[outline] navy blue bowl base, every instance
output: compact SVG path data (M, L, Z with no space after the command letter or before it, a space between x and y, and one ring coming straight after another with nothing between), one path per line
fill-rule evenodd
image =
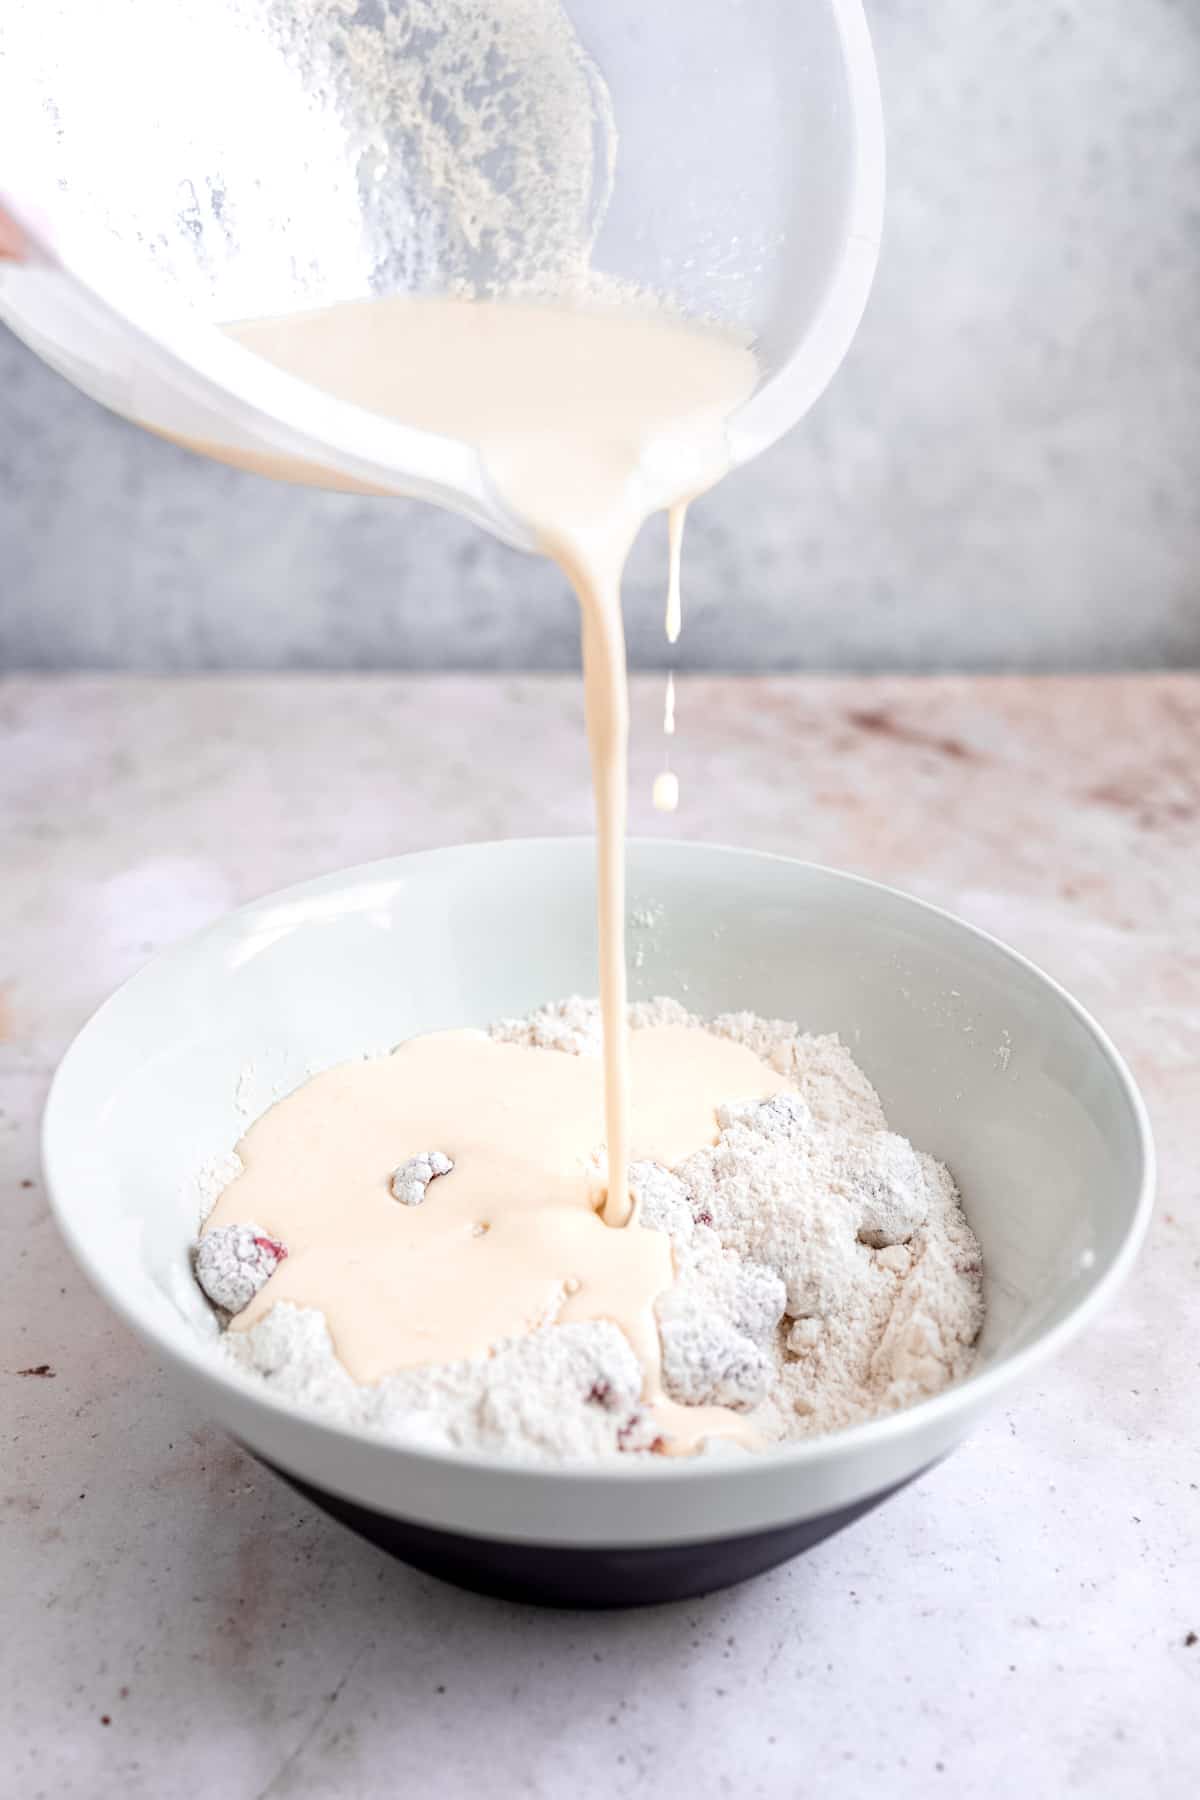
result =
M330 1493L265 1462L268 1468L313 1505L405 1564L457 1586L483 1595L546 1607L595 1610L658 1605L702 1596L743 1582L792 1559L867 1514L923 1472L850 1505L795 1523L745 1535L674 1545L587 1547L514 1543L439 1529L386 1514Z

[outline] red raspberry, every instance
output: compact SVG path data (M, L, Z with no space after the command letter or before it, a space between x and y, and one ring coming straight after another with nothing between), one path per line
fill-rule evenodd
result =
M194 1265L197 1281L210 1300L229 1313L239 1313L254 1298L287 1254L285 1245L254 1225L240 1223L215 1228L202 1236L195 1250Z

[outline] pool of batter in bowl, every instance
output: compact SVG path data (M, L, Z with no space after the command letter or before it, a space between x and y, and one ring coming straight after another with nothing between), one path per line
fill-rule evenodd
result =
M193 1255L196 1276L222 1320L221 1352L248 1378L299 1406L413 1446L499 1454L547 1464L769 1448L905 1407L962 1377L970 1368L983 1316L981 1255L948 1170L889 1129L876 1093L840 1040L741 1012L702 1022L669 998L629 1008L633 1100L628 1222L606 1223L602 1038L598 1003L573 997L487 1029L433 1033L316 1075L263 1114L237 1146L238 1169L205 1220Z

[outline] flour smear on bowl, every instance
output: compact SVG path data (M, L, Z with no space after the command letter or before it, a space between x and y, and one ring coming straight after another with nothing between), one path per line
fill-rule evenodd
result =
M247 1379L325 1417L417 1447L501 1455L548 1465L769 1448L891 1412L937 1392L969 1371L983 1315L981 1255L948 1170L889 1130L877 1095L840 1040L741 1012L702 1023L669 998L630 1008L634 1098L630 1179L636 1215L622 1231L604 1224L604 1091L599 1004L573 997L481 1032L439 1032L316 1075L261 1117L238 1146L238 1172L207 1215L195 1256L198 1278L223 1306L220 1352Z

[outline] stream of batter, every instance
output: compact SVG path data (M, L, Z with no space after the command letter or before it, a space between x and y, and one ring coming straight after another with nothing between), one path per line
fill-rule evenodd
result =
M657 313L460 299L370 300L231 328L240 343L330 392L415 427L477 444L495 487L572 581L581 606L586 715L598 837L597 919L604 1042L602 1125L595 1065L556 1054L513 1050L463 1032L413 1041L384 1062L330 1072L275 1109L247 1136L248 1171L227 1190L208 1225L254 1218L282 1234L291 1253L260 1298L301 1300L326 1311L340 1356L361 1379L414 1361L454 1360L539 1321L555 1281L577 1282L560 1316L615 1318L638 1349L653 1389L658 1360L651 1301L672 1280L668 1239L630 1220L631 1093L624 943L628 706L620 579L633 538L652 511L671 510L668 633L679 633L678 562L686 503L727 471L726 421L756 386L755 357L731 337ZM770 1093L783 1084L750 1054L692 1031L661 1044L662 1032L643 1031L634 1042L636 1153L670 1165L716 1137L715 1105L734 1096ZM368 1140L377 1152L375 1201L411 1239L421 1276L406 1259L405 1293L421 1297L405 1314L380 1259L357 1257L348 1279L344 1202L321 1224L317 1197L300 1203L304 1159L321 1153L325 1201L344 1186L322 1143L342 1144L366 1192L367 1174L355 1146ZM408 1219L386 1192L387 1170L405 1154L458 1142L472 1146L437 1196ZM376 1079L387 1092L388 1146L367 1092ZM692 1442L715 1421L674 1418L672 1430ZM603 1142L607 1169L588 1175L587 1157ZM488 1232L467 1236L487 1194ZM351 1291L383 1295L378 1305L356 1306ZM687 1132L674 1129L676 1101L687 1119ZM298 1133L293 1156L284 1127Z

